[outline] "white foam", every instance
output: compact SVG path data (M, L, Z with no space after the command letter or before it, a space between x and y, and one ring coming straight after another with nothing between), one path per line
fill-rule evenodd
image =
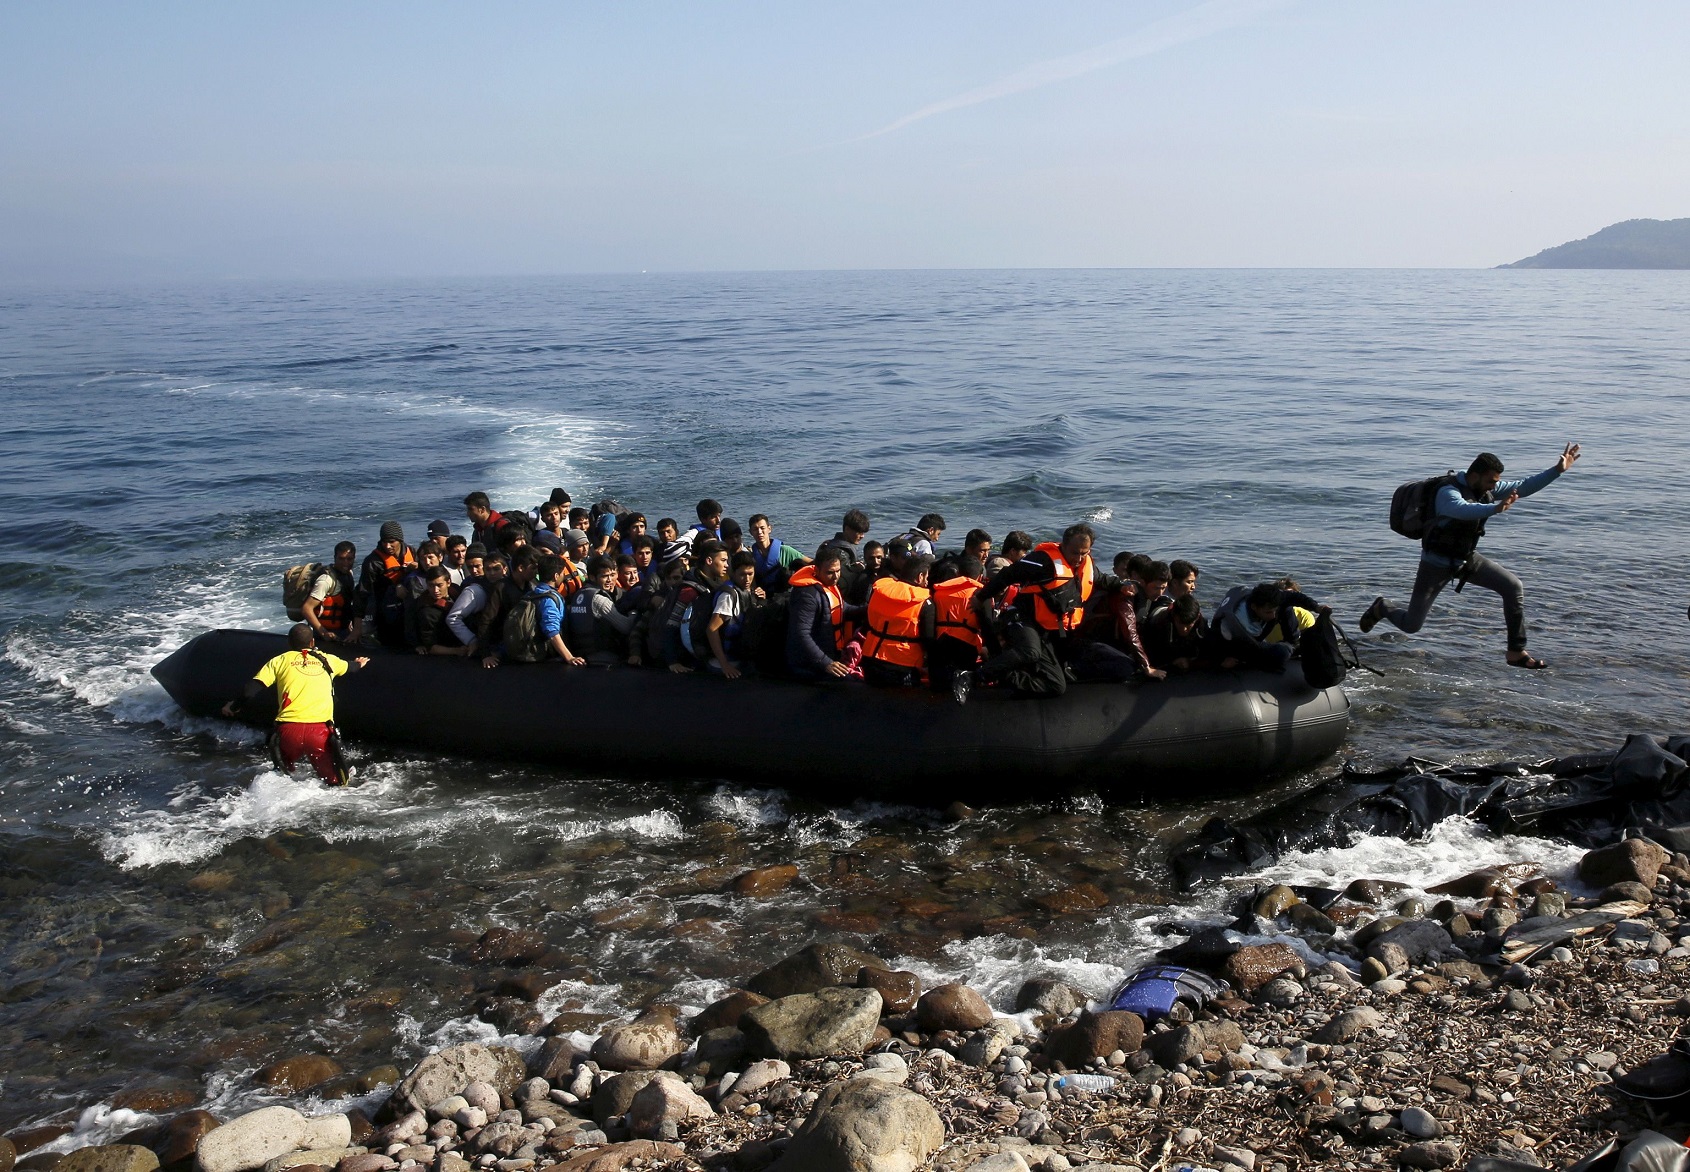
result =
M38 1152L65 1153L85 1147L112 1143L128 1132L157 1123L160 1117L154 1114L113 1107L106 1102L83 1108L71 1132L37 1148Z
M133 812L117 827L99 835L102 856L126 871L168 864L192 864L219 854L232 843L245 838L262 838L287 829L312 829L331 842L385 836L393 830L380 824L397 815L394 798L403 796L404 768L379 764L360 772L359 786L328 787L302 767L297 777L265 769L246 787L212 795L201 794L196 788L178 792L166 808ZM416 831L415 823L407 823L407 831Z

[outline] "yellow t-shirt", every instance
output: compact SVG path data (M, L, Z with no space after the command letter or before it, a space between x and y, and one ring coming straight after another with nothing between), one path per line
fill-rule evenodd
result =
M325 723L333 720L334 712L332 677L345 674L349 668L346 661L319 651L290 651L268 660L254 677L263 686L275 686L277 694L278 722L303 723Z
M1292 606L1291 610L1300 632L1312 628L1318 620L1314 613L1304 608ZM1284 633L1279 622L1276 618L1265 633L1264 642L1272 644L1284 641Z

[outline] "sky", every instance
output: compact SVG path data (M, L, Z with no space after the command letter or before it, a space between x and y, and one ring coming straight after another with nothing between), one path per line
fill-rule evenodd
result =
M1478 267L1510 261L1631 217L1690 217L1690 5L1677 2L1247 0L778 2L614 3L79 3L0 5L0 283L186 278L355 278L690 270L1023 267Z

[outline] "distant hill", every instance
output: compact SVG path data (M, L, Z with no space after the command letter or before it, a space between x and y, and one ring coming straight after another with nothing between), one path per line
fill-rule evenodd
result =
M1636 219L1613 224L1588 237L1547 249L1535 255L1498 268L1575 269L1690 269L1690 218L1670 220Z

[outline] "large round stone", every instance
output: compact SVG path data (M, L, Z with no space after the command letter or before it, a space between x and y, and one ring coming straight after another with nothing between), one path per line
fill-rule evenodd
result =
M994 1015L989 1005L980 994L962 983L953 982L935 987L921 996L916 1007L917 1022L921 1029L928 1033L950 1030L962 1032L983 1028L992 1022Z
M925 1098L900 1086L876 1079L852 1079L827 1086L771 1172L914 1172L945 1143L945 1128L936 1110Z
M755 1056L788 1059L860 1054L869 1045L878 1026L883 1002L878 992L872 989L832 988L777 999L748 1011L742 1016L740 1026L747 1039L747 1051Z

